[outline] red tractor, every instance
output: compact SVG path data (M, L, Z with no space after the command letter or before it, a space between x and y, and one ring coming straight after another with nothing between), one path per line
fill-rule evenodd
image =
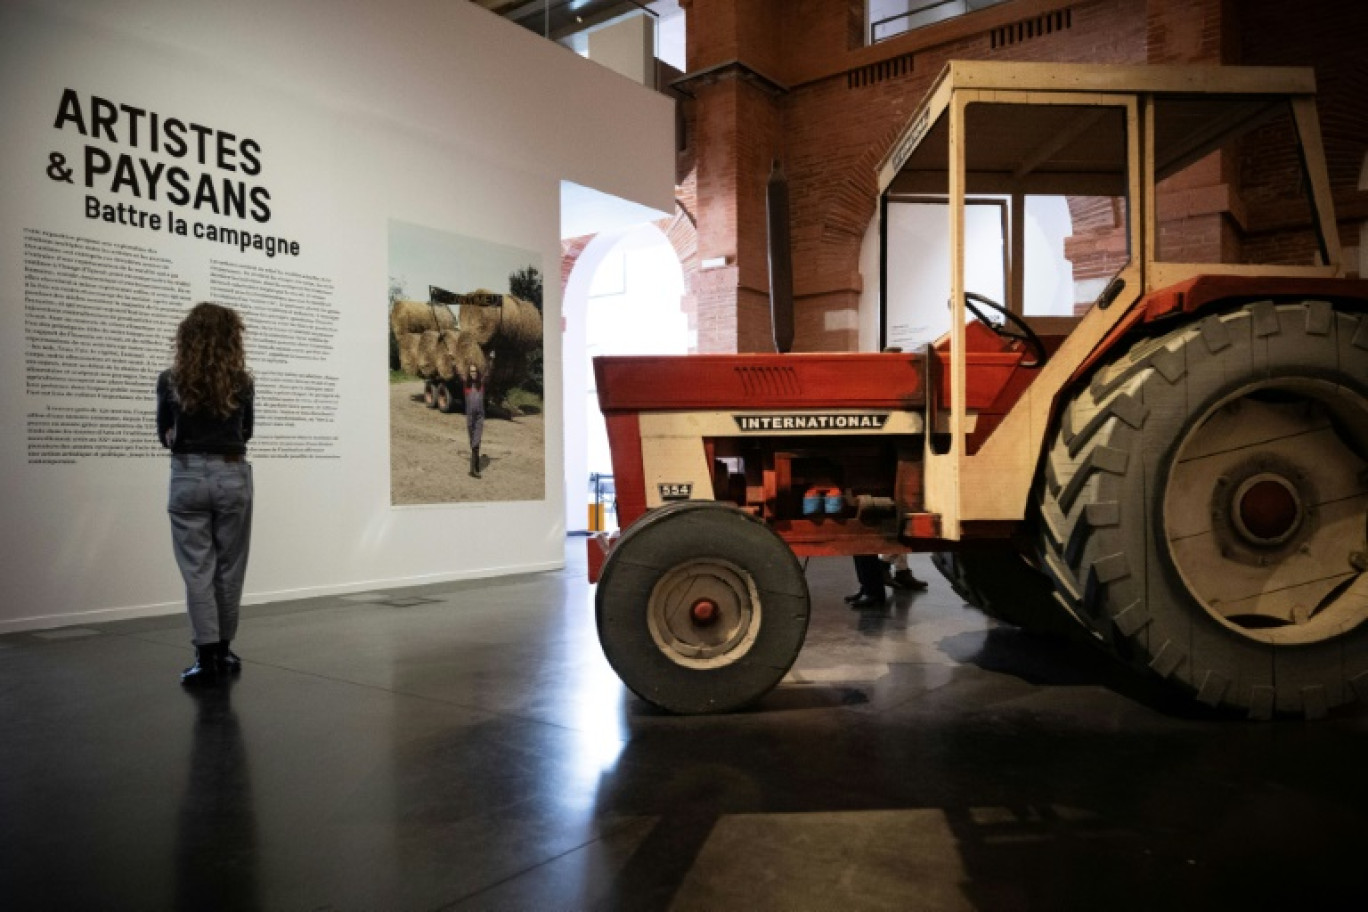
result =
M622 536L589 540L600 640L612 667L640 698L679 714L726 711L756 700L784 678L802 645L811 608L800 556L928 551L967 602L1026 629L1076 628L1128 665L1169 682L1203 703L1265 719L1279 713L1317 717L1368 692L1368 282L1345 278L1315 108L1313 75L1306 69L953 63L944 71L879 168L883 199L916 199L940 204L949 230L949 331L915 352L598 357L594 368L613 455ZM1087 291L1079 317L1032 316L1026 229L1032 199L1064 199L1074 217L1074 288ZM1000 304L974 289L968 208L988 203L1002 211ZM1188 262L1174 226L1213 211L1220 216L1222 262Z

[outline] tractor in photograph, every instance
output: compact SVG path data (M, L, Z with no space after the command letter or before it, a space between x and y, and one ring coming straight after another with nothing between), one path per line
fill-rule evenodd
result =
M792 354L782 195L771 224L771 289L778 353L596 358L597 388L612 451L622 535L588 541L600 640L609 662L633 693L678 714L727 711L761 698L787 674L801 647L811 612L803 556L929 551L958 594L993 617L1031 630L1075 629L1119 660L1205 703L1260 719L1285 714L1315 717L1368 694L1368 284L1345 276L1308 69L954 63L946 67L879 167L879 191L942 200L950 237L948 333L917 351ZM1080 317L1029 316L1024 236L1027 198L1044 194L1104 202L1113 217L1112 266ZM1251 149L1275 135L1301 158L1290 188L1221 186L1217 211L1250 236L1287 243L1248 243L1223 263L1189 262L1167 241L1168 226L1198 206L1187 169L1215 161L1203 174L1239 172ZM1006 212L1001 303L966 285L966 202L997 199ZM1299 243L1305 263L1285 263Z

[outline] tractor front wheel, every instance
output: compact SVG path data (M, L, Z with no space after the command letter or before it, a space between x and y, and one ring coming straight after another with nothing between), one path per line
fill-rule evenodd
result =
M1368 316L1336 310L1329 302L1306 301L1292 304L1254 303L1186 325L1160 338L1144 341L1106 368L1065 409L1039 488L1041 555L1061 597L1119 656L1173 682L1206 704L1237 709L1257 719L1282 714L1318 717L1339 704L1368 697L1368 383Z
M693 714L732 711L756 700L776 686L795 661L806 633L809 615L809 595L802 567L787 545L757 519L730 506L714 502L694 501L671 504L647 514L630 527L610 552L596 590L596 614L599 639L607 659L624 683L643 700L674 713Z
M448 381L435 381L435 397L436 407L441 413L448 414L457 411L457 400Z

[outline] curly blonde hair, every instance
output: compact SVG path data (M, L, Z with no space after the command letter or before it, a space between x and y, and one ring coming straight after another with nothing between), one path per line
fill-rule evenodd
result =
M176 333L174 364L172 370L176 393L182 407L186 412L209 411L224 419L239 407L239 394L251 385L251 377L246 367L243 337L245 326L239 314L231 308L204 301L195 306L181 322Z

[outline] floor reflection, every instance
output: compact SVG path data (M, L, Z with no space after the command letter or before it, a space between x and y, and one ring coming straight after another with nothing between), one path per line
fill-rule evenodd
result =
M47 909L708 910L1016 909L1361 908L1368 884L1357 837L1368 824L1368 800L1359 770L1368 747L1368 713L1358 709L1312 724L1197 719L1133 697L1092 651L1036 640L965 609L943 581L868 615L848 609L849 559L813 559L807 571L814 604L805 647L788 678L746 712L681 718L654 710L619 683L598 647L592 590L578 569L400 590L415 599L402 606L328 598L253 609L241 643L254 662L238 684L187 694L167 676L183 654L184 617L110 623L84 639L4 636L0 692L0 909Z
M251 786L248 756L238 718L232 704L233 678L211 686L184 690L196 708L186 788L179 807L175 845L175 908L182 910L255 910L263 908L259 888L256 815Z

